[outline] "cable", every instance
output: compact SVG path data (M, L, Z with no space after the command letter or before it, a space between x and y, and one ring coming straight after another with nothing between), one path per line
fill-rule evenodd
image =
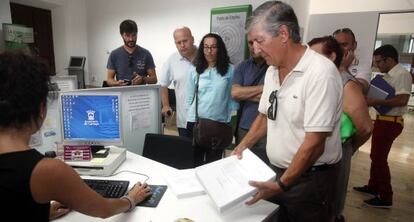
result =
M146 183L150 178L149 176L145 174L132 171L128 170L122 170L120 171L115 173L110 176L112 176L119 175L117 174L124 173L131 173L139 175L146 177L146 178L143 183Z

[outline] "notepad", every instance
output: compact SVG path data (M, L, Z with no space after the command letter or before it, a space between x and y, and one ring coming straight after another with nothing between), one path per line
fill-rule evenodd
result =
M178 199L183 198L206 194L205 193L203 186L202 186L197 178L195 173L195 169L186 169L184 170L177 170L165 173L163 175L167 183L171 189L172 191Z
M254 194L257 190L256 188L249 185L248 180L263 181L267 181L274 180L276 176L275 172L258 157L247 148L243 153L243 157L240 161L235 155L195 168L195 172L198 179L213 202L219 212L222 212L238 204Z

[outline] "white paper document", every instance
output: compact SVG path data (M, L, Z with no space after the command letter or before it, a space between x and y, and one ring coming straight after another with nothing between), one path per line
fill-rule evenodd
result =
M222 212L243 201L254 193L257 189L248 184L248 180L263 181L268 181L273 180L276 176L275 172L247 148L243 153L243 157L240 161L235 155L195 168L196 176L207 193L213 201L219 212Z
M369 87L367 94L367 97L370 98L378 99L382 100L386 99L389 94L389 93L376 86L372 84Z
M179 170L173 171L163 174L164 177L172 191L176 196L178 199L188 197L206 194L203 187L198 180L195 173L195 169L186 169L184 170Z

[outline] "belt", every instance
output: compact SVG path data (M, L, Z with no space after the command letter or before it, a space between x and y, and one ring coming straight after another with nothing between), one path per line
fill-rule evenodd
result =
M402 116L391 116L381 115L377 115L377 118L375 119L379 120L393 122L401 124L403 127L404 123L404 118L403 120Z
M310 167L306 172L314 172L327 170L333 168L335 164L322 164L324 165L319 165Z
M309 168L305 171L305 173L316 172L323 171L333 168L337 163L333 164L326 164L313 166ZM274 169L278 169L282 171L282 172L286 171L286 168L280 168L273 165L271 165L271 168Z

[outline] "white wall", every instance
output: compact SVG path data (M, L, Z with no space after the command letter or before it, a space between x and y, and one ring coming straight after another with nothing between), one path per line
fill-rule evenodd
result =
M183 0L168 1L162 0L152 0L150 4L137 1L87 0L86 5L87 13L86 18L88 30L88 43L89 69L91 76L96 80L91 84L100 85L106 77L106 64L110 51L122 45L123 43L119 33L119 23L125 19L131 19L136 21L138 25L138 37L137 44L147 49L152 53L156 66L157 73L160 72L164 62L170 54L177 51L173 42L172 33L175 28L185 25L191 29L195 38L195 44L197 45L204 34L209 33L210 21L210 9L216 7L250 4L255 8L265 0L246 1L248 0L229 0L225 1L213 0L209 1L201 0L193 0L189 5L189 1Z
M316 14L339 13L351 12L374 11L393 11L410 10L414 9L414 0L310 0L310 14Z
M10 0L0 0L0 52L2 52L4 50L5 44L3 36L3 32L2 25L4 23L11 23L10 3L9 1Z
M378 28L378 34L397 35L405 34L409 34L409 35L414 33L414 12L410 12L412 13L399 13L385 14L381 14L380 17Z
M54 46L55 52L56 72L59 74L65 74L68 72L64 69L68 66L70 56L83 56L87 57L85 68L85 78L88 82L88 65L89 63L87 49L87 34L85 0L65 0L60 6L52 9L52 22Z

